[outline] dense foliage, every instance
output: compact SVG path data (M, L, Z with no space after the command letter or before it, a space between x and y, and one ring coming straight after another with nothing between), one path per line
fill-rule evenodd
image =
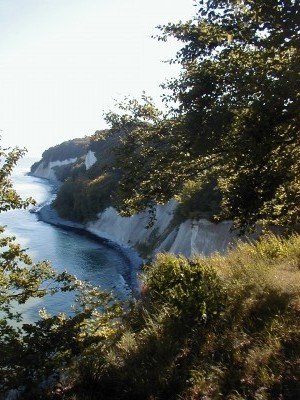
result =
M86 176L85 179L67 180L61 187L55 200L52 205L61 217L80 222L86 222L95 219L98 213L102 212L108 207L112 205L112 197L118 186L118 174L103 174L94 179L88 179Z
M74 400L125 399L180 399L195 400L204 397L208 399L294 399L299 397L300 289L300 240L298 235L285 240L270 235L263 238L255 244L240 244L226 256L214 255L209 258L196 258L190 261L185 258L165 254L159 256L153 264L145 267L141 283L141 298L124 307L109 294L78 281L67 273L58 274L45 262L34 264L22 248L15 243L13 238L1 237L0 270L0 376L0 398L6 398L7 390L12 389L24 399L70 399ZM18 306L33 298L71 290L77 293L74 312L51 316L43 309L37 322L23 325ZM1 205L8 209L27 205L12 190L9 174L20 153L11 152L4 162L1 173L4 190Z
M127 133L119 150L119 166L125 172L122 179L119 209L126 214L131 214L155 203L162 203L176 195L180 195L187 181L192 180L198 185L215 179L222 196L221 218L232 218L238 227L248 227L259 221L294 228L299 224L300 187L299 183L300 169L299 101L300 73L299 51L300 47L299 2L293 0L243 1L232 0L222 1L196 1L197 11L194 19L185 23L170 24L160 27L162 33L159 39L164 41L173 36L184 43L173 62L178 63L183 67L179 77L164 84L164 99L168 108L167 112L160 112L148 97L143 96L143 101L129 100L120 105L120 113L107 113L106 118L114 129L122 129Z
M60 187L53 205L56 209L61 217L81 222L85 222L96 218L97 214L114 203L114 196L117 190L120 177L120 173L115 167L115 161L114 148L120 142L119 135L111 133L110 137L104 140L103 136L105 132L103 131L95 134L90 140L89 145L86 151L93 152L96 158L96 162L87 169L85 163L85 157L81 157L74 163L54 168L56 176L63 183Z
M240 244L226 256L215 255L209 258L198 257L191 261L166 254L159 256L153 265L146 267L143 280L142 298L131 305L122 319L118 330L104 346L93 345L74 360L73 373L56 394L56 399L89 400L109 399L128 400L172 400L225 399L229 400L254 399L272 400L277 399L294 400L300 397L299 381L300 377L300 270L299 235L286 240L267 235L254 245Z
M11 238L1 237L0 268L0 398L6 399L8 389L12 389L23 399L67 399L78 400L109 399L181 399L194 400L205 397L209 399L294 399L299 397L300 289L300 240L298 235L284 240L271 235L264 237L255 244L240 244L226 256L214 255L209 258L196 258L190 261L170 255L160 255L153 264L145 267L141 285L141 297L125 307L110 295L77 280L65 272L58 275L47 262L34 264L24 250ZM66 291L74 291L74 309L67 314L49 315L46 310L41 310L39 321L23 325L19 306L34 297L40 297ZM9 175L21 152L13 151L7 155L1 151L3 162L1 172L2 197L0 206L4 210L26 206L30 200L22 201L13 190Z

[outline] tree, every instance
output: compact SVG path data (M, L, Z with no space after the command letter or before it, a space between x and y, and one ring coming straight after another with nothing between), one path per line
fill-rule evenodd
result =
M114 299L112 295L88 284L80 281L66 272L57 273L46 260L35 264L23 248L17 244L14 237L8 237L4 236L5 227L0 227L0 381L0 394L12 388L22 390L22 398L40 398L36 392L44 387L38 385L46 382L49 377L59 373L62 368L66 368L74 362L74 357L80 355L88 358L92 352L97 353L102 346L109 345L109 339L115 332L120 324L119 318L123 311L120 303ZM26 207L34 201L30 198L23 200L14 190L10 175L14 166L25 151L17 148L9 151L0 148L1 165L0 170L0 212ZM74 309L66 309L67 314L49 315L46 310L41 310L39 319L33 323L24 323L18 306L25 303L31 299L70 291L74 292Z
M299 155L300 147L299 120L300 64L299 60L300 38L299 2L293 0L243 1L237 0L217 1L196 1L197 11L194 19L185 23L171 24L159 27L162 33L157 39L164 40L173 37L183 42L183 47L170 62L179 63L182 68L180 76L161 85L165 91L163 98L168 108L166 112L159 111L148 97L143 96L143 101L128 100L121 104L119 113L109 113L105 116L113 128L127 132L119 149L119 166L123 171L120 194L119 210L127 215L157 203L163 203L175 195L179 195L188 180L204 183L216 179L222 198L222 210L218 217L233 219L236 227L244 229L258 222L279 225L293 229L299 225L300 205L300 170Z

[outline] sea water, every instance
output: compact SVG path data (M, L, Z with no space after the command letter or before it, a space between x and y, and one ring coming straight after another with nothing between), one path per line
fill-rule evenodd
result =
M27 209L20 209L0 213L0 226L6 226L5 235L16 237L16 241L26 250L34 262L46 260L50 261L54 269L60 272L65 271L75 275L78 279L90 282L93 285L109 291L113 291L117 297L124 299L130 294L131 289L125 277L130 267L128 259L119 248L100 243L90 238L71 231L56 227L39 220L38 215ZM47 180L27 175L31 165L36 160L30 159L24 159L19 162L12 175L15 190L25 199L31 195L39 204L49 202L53 196L52 188ZM60 312L69 312L74 298L73 294L62 294L40 299L34 299L22 306L21 311L25 321L32 321L38 319L38 310L45 307L50 314L56 314Z

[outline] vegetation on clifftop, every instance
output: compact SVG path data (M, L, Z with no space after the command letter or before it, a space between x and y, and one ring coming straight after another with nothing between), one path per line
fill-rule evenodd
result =
M87 149L90 141L89 136L84 138L80 138L67 141L53 147L51 147L43 152L42 156L42 160L33 164L31 168L32 173L42 161L45 165L45 167L49 163L53 161L63 161L69 159L79 158L86 154Z
M42 319L34 325L24 325L24 336L13 334L13 328L6 328L6 334L1 337L1 349L5 357L1 359L2 376L7 387L21 387L22 399L123 400L224 399L280 399L291 400L299 398L300 359L300 236L282 239L269 234L254 244L240 244L225 256L216 254L207 258L198 257L192 260L165 254L160 255L153 264L146 267L143 272L141 298L123 306L97 290L83 290L74 316L50 316L44 311L41 315ZM45 386L45 376L51 378Z
M232 219L236 227L243 231L254 227L256 223L284 227L290 231L299 230L300 200L300 159L299 92L300 88L299 35L299 4L294 1L211 1L196 1L197 8L193 20L160 26L161 34L158 39L163 41L174 38L182 42L183 47L170 62L178 63L182 67L179 77L163 84L166 111L159 110L148 96L143 95L141 102L130 98L119 104L119 113L111 112L106 113L106 119L113 129L94 135L95 141L90 148L106 159L106 149L111 159L94 168L98 175L91 178L84 176L82 168L75 167L62 194L62 200L58 197L56 205L61 214L81 221L96 214L98 201L98 211L113 203L122 215L131 215L159 203L164 203L174 197L184 203L180 211L184 217L206 215L213 216L215 220ZM102 189L98 181L90 184L88 180L98 178L107 186L107 182L113 182L113 201L102 194L98 200L93 193ZM81 202L92 205L85 216ZM52 150L44 153L45 159L51 158ZM63 148L58 148L61 157L66 158ZM83 195L90 190L92 199ZM68 211L63 204L65 200L69 205ZM114 175L115 171L122 171L121 175ZM77 181L73 178L76 169Z
M254 244L240 243L225 256L216 254L191 260L166 254L159 255L152 265L145 266L141 282L141 297L124 305L108 294L81 282L66 273L58 274L46 263L34 264L12 238L1 238L0 269L0 392L12 388L19 389L22 399L117 400L196 400L200 399L255 400L291 400L300 398L300 236L295 234L282 238L266 233ZM198 0L195 20L161 27L160 41L173 36L185 44L174 59L183 66L179 78L165 84L170 94L164 96L170 109L162 114L145 95L142 104L134 100L120 105L120 114L107 113L114 132L122 132L113 167L104 160L89 170L91 180L105 180L107 173L122 173L117 199L118 209L127 215L177 196L191 203L182 213L197 212L198 190L206 185L217 199L221 195L221 207L210 205L222 217L233 218L237 227L245 230L258 222L281 226L291 231L298 229L300 208L299 59L299 3L293 0L224 1ZM18 328L22 317L13 311L15 302L24 303L30 298L67 290L77 290L77 300L73 313L50 316L42 309L40 321ZM0 211L26 206L12 189L9 174L21 152L16 150L8 154L2 152ZM82 165L70 167L71 174L86 185ZM105 146L105 142L99 142L93 146ZM114 137L108 132L108 142Z
M183 399L190 400L203 399L281 399L290 400L299 398L300 392L299 380L300 376L300 269L299 237L282 240L271 235L265 237L254 245L242 244L225 256L215 255L208 258L196 258L192 261L165 254L158 257L154 264L144 270L142 299L133 304L122 321L123 325L112 343L95 357L79 359L77 365L79 373L75 385L64 398L77 400L86 399Z
M299 55L300 43L299 2L270 0L246 1L209 1L196 1L196 13L193 20L162 26L159 40L178 39L183 43L183 47L170 62L178 63L182 68L179 77L163 84L166 112L160 111L148 96L143 96L141 102L130 99L120 104L119 113L106 113L107 120L114 129L122 129L126 134L119 152L118 164L124 173L121 180L119 210L128 215L157 203L163 203L176 195L180 197L188 180L199 186L211 181L216 181L222 200L219 218L233 219L237 228L246 229L258 222L285 226L292 229L299 226L300 203L300 137L299 114L300 68Z
M120 134L111 134L109 138L105 140L98 136L104 135L104 131L95 133L96 138L89 138L88 146L85 155L89 151L94 152L97 161L87 169L85 163L85 157L81 158L74 163L65 166L57 167L55 172L57 177L63 184L60 188L53 204L61 217L81 222L85 222L96 218L97 214L106 208L114 204L114 196L117 191L120 177L120 172L116 169L114 149L120 140Z

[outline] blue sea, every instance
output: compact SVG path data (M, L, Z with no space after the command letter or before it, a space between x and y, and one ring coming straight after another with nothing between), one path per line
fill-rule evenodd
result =
M127 256L117 247L110 246L74 232L53 226L39 220L37 214L23 209L0 213L0 226L6 225L5 235L16 236L16 241L23 247L35 262L49 260L56 271L67 271L81 280L85 280L108 291L112 291L120 298L124 299L131 294L131 289L125 275L130 267ZM53 189L47 180L34 177L27 175L35 159L23 159L17 165L12 175L15 189L23 198L32 197L40 204L49 202L53 197ZM59 294L54 296L41 299L34 299L22 306L21 311L25 322L32 322L38 318L38 310L45 307L50 314L55 314L59 312L69 312L74 296L70 294Z

